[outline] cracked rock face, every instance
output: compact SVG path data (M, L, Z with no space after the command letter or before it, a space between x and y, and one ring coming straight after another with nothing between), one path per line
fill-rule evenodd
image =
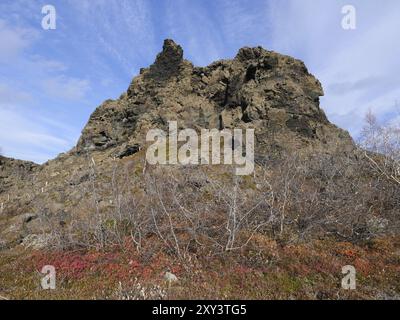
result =
M143 144L146 132L152 128L165 128L170 120L178 121L179 127L196 129L205 128L255 128L257 141L256 152L267 152L272 148L286 149L303 147L322 148L327 151L333 146L341 145L351 147L353 143L348 133L338 128L329 122L319 104L319 97L323 95L323 90L319 81L309 73L303 62L259 47L253 48L241 48L234 59L217 61L206 67L196 67L183 58L183 49L171 40L165 40L163 50L149 68L142 69L140 75L134 78L126 93L119 100L107 101L94 112L84 130L76 149L77 152L121 147L122 149L129 145Z

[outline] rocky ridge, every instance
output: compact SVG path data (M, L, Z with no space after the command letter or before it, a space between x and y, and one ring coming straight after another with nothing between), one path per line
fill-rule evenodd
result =
M81 153L86 151L103 150L111 148L124 149L142 145L147 131L152 128L165 128L168 120L176 120L181 128L256 128L258 152L266 152L270 148L306 147L310 145L315 149L319 144L326 151L336 145L351 146L352 142L348 133L338 128L329 122L319 104L319 97L323 95L323 90L319 81L309 73L303 62L262 48L241 48L234 59L218 61L207 67L194 67L191 62L184 60L182 48L171 40L165 40L162 52L157 57L155 63L148 68L141 69L140 75L134 78L126 93L117 100L107 100L93 113L77 145L76 152Z
M145 147L145 135L149 129L157 128L166 129L168 121L176 120L180 128L193 128L199 130L203 128L254 128L256 139L256 156L262 156L295 150L299 150L304 153L321 152L325 154L335 153L339 150L344 153L351 153L355 146L349 134L329 122L319 104L319 97L323 95L323 90L319 81L310 74L302 61L257 47L240 49L234 59L217 61L206 67L197 67L183 58L183 49L171 40L165 40L162 51L150 67L141 69L140 74L134 78L127 91L118 100L107 100L93 112L75 148L40 166L31 163L0 157L0 201L2 205L0 215L0 248L7 248L22 243L36 234L35 243L41 243L38 238L57 224L66 224L77 207L90 197L88 190L94 174L106 181L110 180L116 162L140 174L144 164L142 151ZM99 206L107 206L107 191L105 191Z

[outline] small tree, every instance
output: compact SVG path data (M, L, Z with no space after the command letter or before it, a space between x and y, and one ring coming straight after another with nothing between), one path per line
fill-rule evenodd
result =
M373 168L380 174L384 176L392 182L400 186L400 125L397 123L390 123L382 126L377 120L375 115L370 110L365 117L365 124L361 134L360 145L364 150L364 155L368 160Z

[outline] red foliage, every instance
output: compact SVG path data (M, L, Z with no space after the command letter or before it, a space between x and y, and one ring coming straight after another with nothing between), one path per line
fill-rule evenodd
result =
M79 279L86 276L95 274L116 280L124 281L134 278L148 279L162 276L168 266L174 274L179 274L182 270L181 266L171 261L169 257L161 256L157 257L157 259L153 259L146 264L141 264L136 252L119 251L109 252L65 252L53 251L51 252L36 252L32 257L33 269L40 271L44 265L53 265L59 275L72 279Z

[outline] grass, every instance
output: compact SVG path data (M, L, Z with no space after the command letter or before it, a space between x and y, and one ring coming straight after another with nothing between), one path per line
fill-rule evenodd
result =
M258 234L256 238L245 250L215 255L198 253L187 257L184 261L179 261L173 256L159 250L149 255L146 249L140 254L128 242L122 251L117 247L102 251L28 251L21 249L11 252L2 252L0 256L0 295L9 299L202 299L383 299L400 298L400 238L377 239L363 244L340 243L329 240L314 241L306 244L281 245ZM40 288L41 268L45 265L55 265L57 272L57 290L45 291ZM357 290L347 291L341 288L341 268L349 263L357 269ZM177 275L179 282L171 286L164 281L164 274L167 269Z

